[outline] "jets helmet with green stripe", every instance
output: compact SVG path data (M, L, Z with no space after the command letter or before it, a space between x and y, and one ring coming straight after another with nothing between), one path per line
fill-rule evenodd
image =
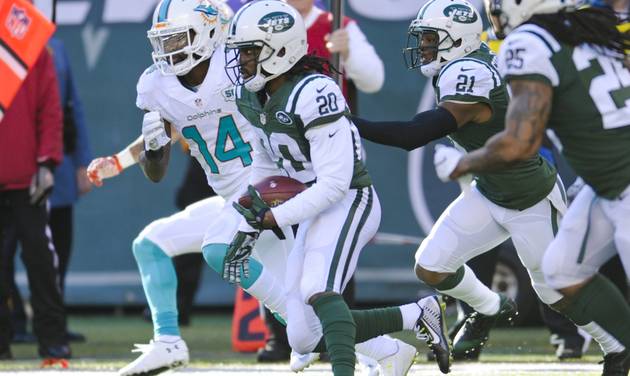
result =
M413 19L408 29L407 47L402 51L408 69L415 69L419 67L422 73L429 77L437 75L445 64L451 61L464 56L478 49L481 45L482 21L476 9L467 0L430 0L420 9L415 19Z
M495 34L502 39L515 28L529 19L536 14L546 14L555 13L561 10L569 11L577 9L580 6L585 5L586 0L484 0L487 14L492 24Z
M232 82L238 85L242 85L249 91L256 92L264 88L266 83L286 72L298 62L307 52L307 41L305 24L297 10L285 2L278 0L258 0L245 5L235 15L230 25L226 41L226 49L238 52L236 53L226 53L226 70ZM254 71L250 72L243 66L250 65L255 58L255 65ZM250 52L254 55L251 59L245 56Z
M161 0L154 11L152 26L147 35L153 48L152 58L163 75L184 75L201 62L211 57L215 50L224 40L232 13L231 9L223 0Z

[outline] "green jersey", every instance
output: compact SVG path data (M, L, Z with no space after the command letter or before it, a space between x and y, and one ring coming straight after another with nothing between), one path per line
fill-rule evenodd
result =
M349 115L345 100L339 88L330 77L320 74L306 74L292 77L287 81L274 93L263 102L259 93L253 93L241 88L237 88L237 104L239 111L254 127L260 143L274 162L291 177L306 183L315 181L317 177L313 169L310 151L311 146L308 139L307 133L311 128L324 126ZM373 184L362 159L360 138L357 129L348 119L348 123L352 133L354 163L350 188L362 188Z
M542 81L553 87L552 109L546 126L555 133L562 145L562 152L571 166L598 195L609 199L616 198L630 183L630 72L620 57L615 57L613 53L594 46L584 45L573 47L560 43L546 30L536 25L525 24L510 33L502 46L499 58L499 69L508 81L521 79Z
M437 102L476 103L486 103L492 108L493 114L491 119L484 123L467 123L449 136L454 142L468 152L482 147L488 139L504 129L504 120L509 98L506 85L499 74L494 63L495 55L483 44L479 49L462 58L457 59L446 65L434 81ZM530 207L542 200L551 192L556 181L556 169L539 155L518 163L507 170L476 175L477 188L484 196L497 205L510 209L522 210Z

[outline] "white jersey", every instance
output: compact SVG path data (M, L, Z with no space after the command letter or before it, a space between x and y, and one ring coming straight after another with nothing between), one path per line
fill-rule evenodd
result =
M238 112L235 101L234 88L224 69L224 48L220 45L214 53L209 65L209 70L202 84L195 88L188 88L181 83L176 76L163 76L154 64L141 75L137 85L137 108L148 111L158 111L163 119L171 123L190 146L191 155L196 158L205 171L208 183L218 194L227 199L239 191L241 186L248 181L250 166L252 162L251 127L245 118Z

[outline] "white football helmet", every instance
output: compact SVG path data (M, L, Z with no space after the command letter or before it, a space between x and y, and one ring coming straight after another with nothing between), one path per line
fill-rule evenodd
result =
M152 58L162 74L167 75L184 75L201 62L211 57L215 50L224 40L231 16L231 8L221 0L161 0L154 11L152 26L147 35L153 48Z
M491 22L496 35L502 39L515 28L529 19L536 14L544 14L555 13L563 9L569 11L574 10L585 4L585 0L484 0L487 15Z
M434 0L427 3L420 9L416 17L411 23L408 30L407 47L402 51L408 68L413 69L420 67L421 72L428 77L436 76L443 66L448 62L466 55L479 48L481 44L482 20L475 7L465 0Z
M298 12L284 1L276 0L258 0L245 5L236 13L230 26L226 40L226 49L238 51L236 53L226 53L226 70L232 82L238 85L244 85L247 90L256 92L264 88L265 83L288 71L292 67L307 53L307 43L306 30L303 19ZM256 70L247 77L243 77L242 66L248 63L241 61L240 49L253 48L259 51L256 58Z

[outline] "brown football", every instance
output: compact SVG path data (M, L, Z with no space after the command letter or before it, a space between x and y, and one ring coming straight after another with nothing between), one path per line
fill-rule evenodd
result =
M271 207L277 206L292 198L301 192L307 189L306 185L299 181L286 176L269 176L253 186L264 201ZM247 194L238 199L239 204L247 208L251 207L251 197Z

